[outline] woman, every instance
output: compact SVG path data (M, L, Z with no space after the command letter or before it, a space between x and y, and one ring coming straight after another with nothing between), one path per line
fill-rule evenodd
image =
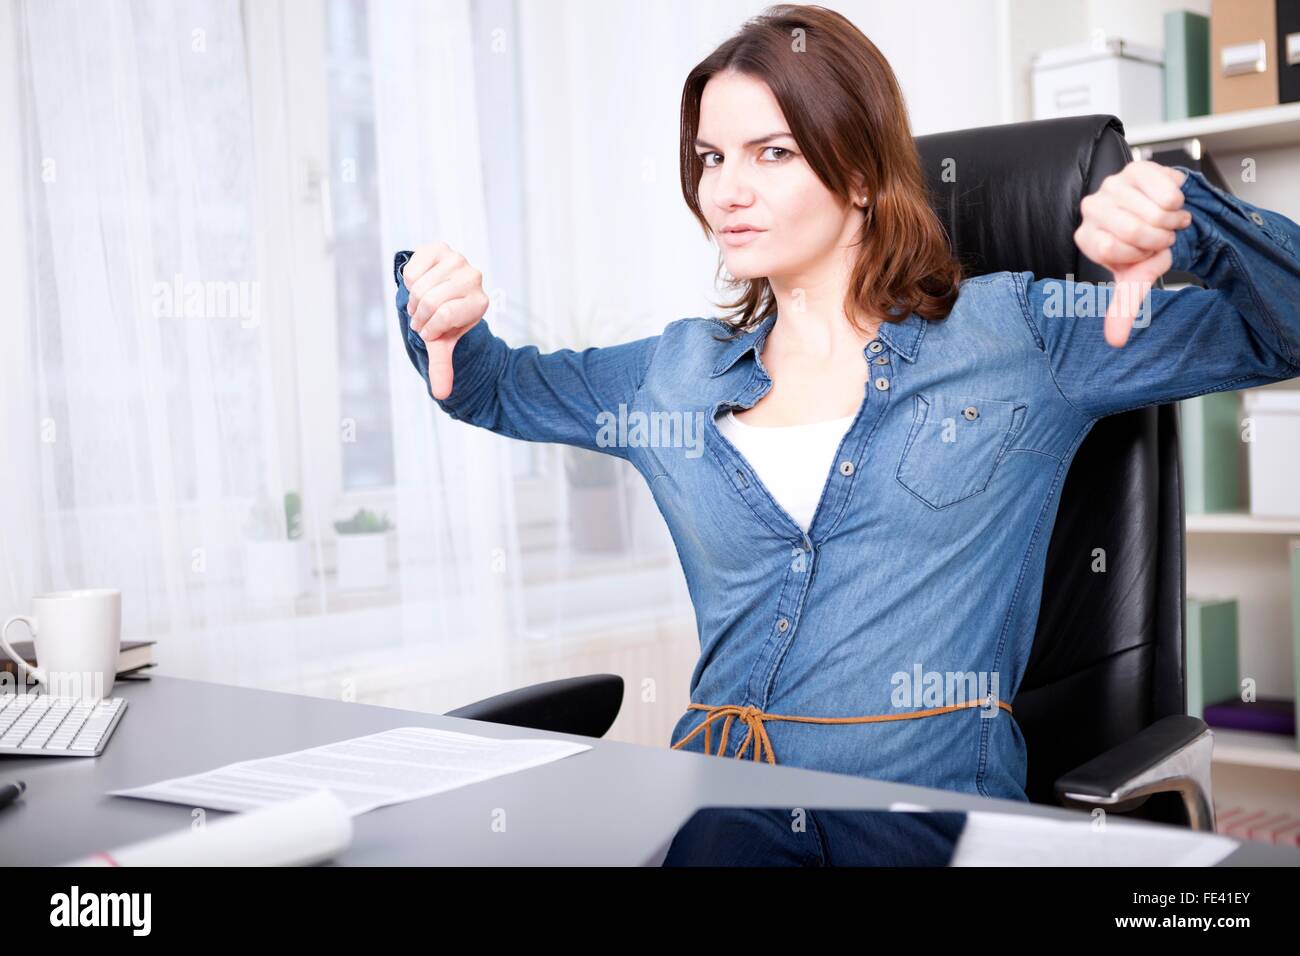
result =
M682 97L681 172L685 201L713 239L739 293L727 318L678 318L656 336L608 348L540 354L535 347L511 348L489 331L480 273L442 242L396 256L397 305L409 354L440 407L454 418L520 439L574 444L626 458L644 475L673 536L697 616L702 651L690 683L691 704L672 733L673 747L1023 800L1027 753L1011 709L1035 633L1045 555L1061 487L1075 450L1098 418L1132 408L1300 376L1300 226L1218 190L1196 172L1134 161L1084 200L1075 241L1086 256L1116 274L1117 290L1008 272L963 279L928 201L901 93L891 69L874 45L844 18L820 7L780 6L749 22L689 74ZM1197 274L1210 286L1131 297L1173 267ZM693 454L672 427L702 421L703 453Z

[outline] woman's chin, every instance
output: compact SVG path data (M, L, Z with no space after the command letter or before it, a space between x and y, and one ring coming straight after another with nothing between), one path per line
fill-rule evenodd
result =
M743 257L724 258L724 263L728 274L735 280L750 280L765 277L768 273L763 264L756 259L747 259Z

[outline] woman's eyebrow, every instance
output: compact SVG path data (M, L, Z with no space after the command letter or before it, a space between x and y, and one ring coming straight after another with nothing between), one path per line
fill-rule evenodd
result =
M749 147L760 145L774 139L785 137L793 138L792 134L783 131L771 133L759 138L751 140L742 145ZM702 147L708 149L717 149L717 147L696 137L694 144L697 148Z

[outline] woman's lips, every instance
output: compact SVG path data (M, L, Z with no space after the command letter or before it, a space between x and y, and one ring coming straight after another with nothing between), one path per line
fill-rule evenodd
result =
M730 247L738 247L747 245L754 241L763 234L767 230L751 229L747 229L738 231L721 233L723 242Z

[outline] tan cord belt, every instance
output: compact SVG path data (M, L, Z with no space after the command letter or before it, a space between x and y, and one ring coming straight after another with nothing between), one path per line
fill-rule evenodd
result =
M704 752L709 754L711 747L711 722L720 717L725 717L718 749L714 755L724 756L731 722L738 718L747 725L748 732L736 755L737 760L742 758L752 741L757 741L753 753L753 761L764 759L770 764L776 763L773 747L764 726L764 720L778 720L828 724L845 723L863 723L922 718L983 705L983 699L958 704L918 711L858 717L811 717L769 714L754 706L689 704L689 709L705 710L709 712L704 721L670 749L680 749L702 731L704 732ZM999 707L1011 713L1013 708L1005 701L999 701Z

